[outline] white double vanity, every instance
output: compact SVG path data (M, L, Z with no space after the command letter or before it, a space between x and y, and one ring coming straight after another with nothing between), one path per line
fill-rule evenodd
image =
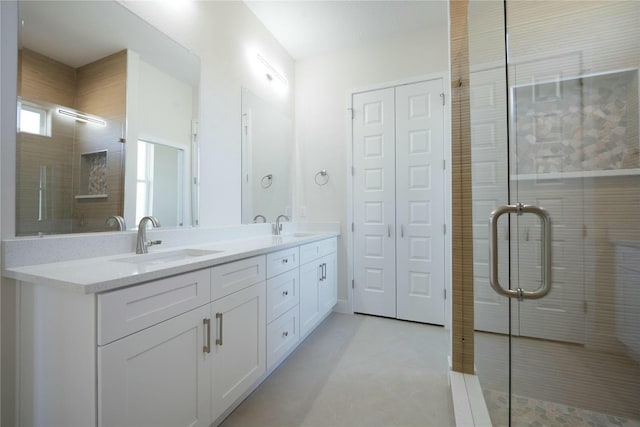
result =
M329 314L337 301L337 231L314 233L293 233L276 236L268 234L168 248L141 255L132 253L27 266L5 268L4 275L18 281L18 422L25 426L207 426L219 423L284 360L311 331Z

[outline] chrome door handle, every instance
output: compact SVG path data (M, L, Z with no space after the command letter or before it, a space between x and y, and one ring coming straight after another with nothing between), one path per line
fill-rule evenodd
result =
M205 335L206 337L206 343L203 347L203 352L206 353L210 353L211 349L210 342L211 344L211 319L207 318L203 319L203 324L206 329Z
M216 339L215 344L218 345L222 346L223 344L223 313L216 313L216 315L215 316L218 322L218 336Z
M497 293L511 298L526 299L538 299L543 297L549 293L551 289L552 277L552 234L551 219L548 213L544 208L532 205L516 204L518 205L504 205L491 212L489 220L489 279L491 286ZM540 287L533 291L527 291L521 288L515 289L506 289L500 285L498 277L498 233L497 224L500 216L508 213L516 213L519 215L526 213L531 213L536 215L540 218L542 225L542 281Z

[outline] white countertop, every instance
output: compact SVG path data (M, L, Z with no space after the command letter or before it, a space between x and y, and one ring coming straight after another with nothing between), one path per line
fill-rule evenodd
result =
M9 268L3 269L3 276L24 282L53 286L79 293L87 294L107 291L144 282L226 263L332 237L339 236L337 232L307 233L303 236L285 235L278 236L272 235L213 242L209 244L192 245L162 249L150 248L149 253L171 252L181 249L215 250L220 252L191 258L184 260L169 261L157 264L143 264L118 261L124 258L140 256L133 252L101 257Z

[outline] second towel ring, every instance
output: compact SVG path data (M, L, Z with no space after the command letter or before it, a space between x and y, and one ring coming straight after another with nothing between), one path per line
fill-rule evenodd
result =
M315 175L314 180L317 185L321 186L326 185L329 181L329 175L327 171L327 170L322 169L324 170L321 170Z
M271 174L265 175L261 180L261 187L264 189L268 188L272 185L273 179L272 173Z

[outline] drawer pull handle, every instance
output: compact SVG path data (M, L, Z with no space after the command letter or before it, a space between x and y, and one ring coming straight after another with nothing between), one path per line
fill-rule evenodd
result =
M282 294L283 296L287 296L288 295L288 291L283 291Z
M203 352L206 353L210 353L211 349L210 343L211 341L211 319L207 318L203 319L203 324L206 329L205 335L206 337L206 343L203 347Z
M288 331L284 331L286 332L283 332L282 336L285 337L289 336L288 335Z
M326 270L326 263L323 263L322 266L323 266L322 271L323 271L323 275L322 279L323 281L327 279Z
M218 336L215 341L216 345L218 345L222 346L223 344L223 313L216 313L216 318L218 322Z

